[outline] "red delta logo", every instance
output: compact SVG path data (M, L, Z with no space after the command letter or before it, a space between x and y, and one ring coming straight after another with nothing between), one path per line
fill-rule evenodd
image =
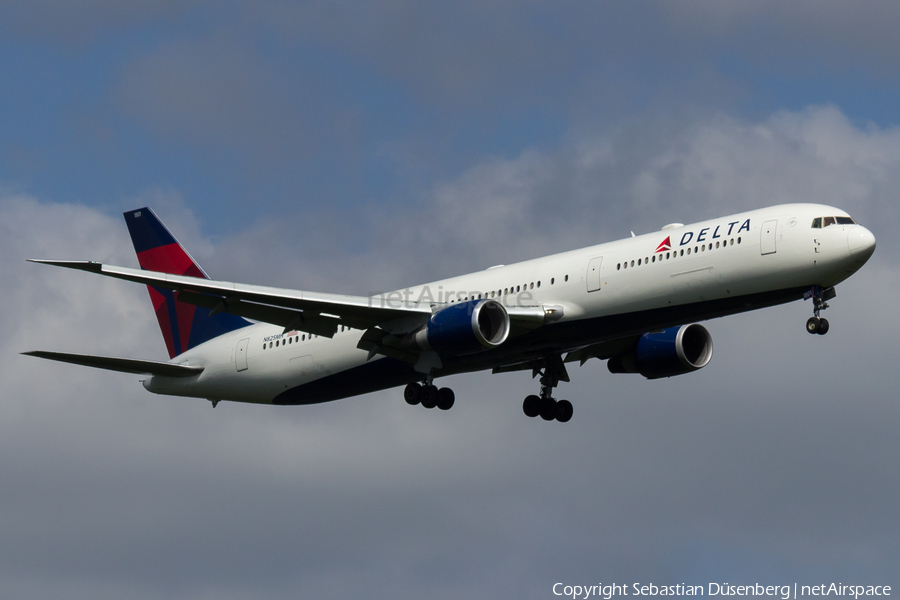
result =
M657 253L669 250L671 249L670 237L666 237L665 240L660 243L654 253Z

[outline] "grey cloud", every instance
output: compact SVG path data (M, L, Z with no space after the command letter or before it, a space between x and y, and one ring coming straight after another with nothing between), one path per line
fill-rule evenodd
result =
M660 8L673 19L673 27L691 35L700 35L709 39L727 41L735 49L739 48L755 60L777 61L777 66L799 66L799 60L821 59L825 55L833 68L871 69L891 78L891 57L900 52L900 44L891 32L891 22L900 16L900 7L889 1L871 2L863 9L835 0L823 2L807 1L783 3L772 0L750 3L701 0L674 4L662 3Z
M337 286L343 291L357 293L390 289L620 238L632 230L641 233L657 230L666 223L692 221L778 203L817 202L843 207L878 234L899 226L894 193L899 185L900 130L855 125L835 107L813 107L797 113L783 112L755 122L719 115L699 117L683 125L657 128L655 122L627 125L598 137L573 136L554 151L529 150L512 159L488 159L454 179L436 183L419 205L396 208L372 206L354 213L300 209L291 217L278 221L266 218L222 248L216 270L233 268L241 275L273 285L286 280L299 287ZM276 266L269 267L273 251L281 254ZM284 241L272 248L271 240Z
M119 80L112 86L113 105L155 141L173 145L203 169L239 171L244 176L232 180L229 201L255 194L288 210L293 205L320 202L355 206L373 194L380 203L401 204L415 193L401 188L415 169L447 179L479 163L484 146L508 159L541 139L540 150L547 153L565 132L596 129L606 132L631 119L662 113L658 121L670 124L673 111L683 110L683 124L714 107L767 103L765 88L779 78L830 78L839 65L863 65L855 72L866 81L892 82L896 42L880 5L824 10L767 3L746 8L739 3L615 4L576 2L560 6L537 3L478 2L457 4L408 2L358 3L298 3L276 1L196 11L195 19L203 26L183 27L161 44L126 55ZM811 67L809 57L837 56ZM766 76L746 74L756 68Z
M317 133L302 116L303 93L294 80L270 66L256 50L220 35L198 41L177 41L163 47L152 54L137 60L126 68L117 96L125 110L133 114L158 136L176 136L200 145L226 146L229 151L237 150L230 145L236 142L243 146L239 151L250 156L263 154L270 159L292 147L291 140L308 140Z
M0 6L0 28L9 35L47 39L57 42L81 43L93 40L100 36L159 22L173 21L181 17L189 10L205 2L202 0L138 0L127 2L119 2L115 0L80 0L76 2L61 0L8 0Z

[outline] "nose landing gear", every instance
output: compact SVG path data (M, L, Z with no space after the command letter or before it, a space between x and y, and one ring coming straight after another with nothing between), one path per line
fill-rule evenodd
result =
M827 301L835 297L837 292L831 287L823 290L820 286L813 286L804 296L804 300L812 298L814 316L808 319L806 326L807 331L811 334L825 335L829 329L829 323L827 319L820 317L820 312L828 307Z

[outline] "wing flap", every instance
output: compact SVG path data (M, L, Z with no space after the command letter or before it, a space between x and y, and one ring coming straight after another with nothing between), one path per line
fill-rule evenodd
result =
M189 377L198 375L203 372L203 367L183 365L157 361L123 358L41 351L22 352L22 354L72 364L128 373L170 377Z
M347 324L346 320L322 315L307 311L288 309L244 301L237 298L225 298L186 291L178 292L177 300L183 302L210 309L212 314L223 311L232 314L257 321L269 323L284 327L285 331L295 330L330 338L336 333L339 324Z

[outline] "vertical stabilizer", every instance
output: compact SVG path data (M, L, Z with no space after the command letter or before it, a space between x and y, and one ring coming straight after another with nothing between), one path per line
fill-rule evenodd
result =
M249 321L237 316L222 312L210 316L210 310L177 301L178 292L148 285L149 294L171 359L189 349L225 333L250 325ZM207 275L175 238L150 208L145 207L123 213L125 218L140 266L145 270L209 279Z

